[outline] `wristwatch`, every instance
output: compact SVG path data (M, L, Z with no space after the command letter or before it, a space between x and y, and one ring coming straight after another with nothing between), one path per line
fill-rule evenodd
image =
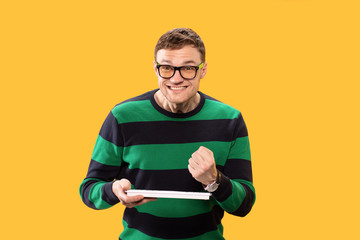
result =
M221 181L221 174L219 170L217 168L217 176L216 180L212 183L208 184L205 188L205 190L209 192L213 192L216 191Z

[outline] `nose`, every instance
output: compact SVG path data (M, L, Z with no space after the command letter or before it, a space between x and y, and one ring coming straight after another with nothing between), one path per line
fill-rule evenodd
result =
M180 72L179 70L176 70L174 76L170 78L170 81L173 83L180 83L184 81L185 80L181 77Z

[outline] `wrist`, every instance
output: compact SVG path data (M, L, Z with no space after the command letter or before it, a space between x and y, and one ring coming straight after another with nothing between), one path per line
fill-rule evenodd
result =
M216 179L208 184L206 185L203 184L204 189L209 192L213 192L216 191L221 181L221 174L219 170L217 169L216 168L217 172Z

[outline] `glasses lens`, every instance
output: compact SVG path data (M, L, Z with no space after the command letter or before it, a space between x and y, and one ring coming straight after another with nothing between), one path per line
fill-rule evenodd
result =
M180 69L182 77L189 79L191 79L195 77L196 73L196 68L191 66L185 66Z
M173 75L174 69L174 68L170 66L166 66L166 65L164 66L160 66L159 69L160 76L164 78L169 78Z

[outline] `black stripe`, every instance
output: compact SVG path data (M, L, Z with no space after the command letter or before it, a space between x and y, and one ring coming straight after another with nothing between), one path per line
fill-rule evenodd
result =
M81 196L82 200L87 206L96 210L98 210L94 204L89 200L89 196L91 189L94 185L100 181L92 179L85 182L82 187L81 192ZM107 182L109 183L104 184L102 188L101 189L101 194L102 192L101 198L106 202L111 205L116 205L119 201L119 200L112 191L112 182Z
M199 92L200 94L201 95L206 99L218 102L222 102L218 100L205 94L201 92Z
M248 136L248 133L247 128L245 124L244 120L241 114L242 113L240 113L237 119L238 119L238 124L236 125L235 134L235 139L239 137L243 137Z
M98 210L95 206L89 199L89 194L92 187L97 181L95 180L89 180L83 184L81 191L81 197L83 202L89 207L93 209ZM84 182L86 180L85 178Z
M114 205L120 202L120 201L113 192L112 190L112 186L113 182L108 182L102 186L101 191L102 195L101 198L110 205Z
M118 146L123 146L123 141L121 132L120 127L118 124L117 120L114 115L110 112L104 122L101 128L99 135L106 140Z
M96 178L109 182L113 180L118 176L120 171L120 167L118 166L112 166L103 164L96 161L95 160L91 160L86 178Z
M216 230L222 219L224 212L219 206L215 206L211 212L197 215L189 217L179 218L164 218L151 215L152 214L138 212L135 208L126 208L124 215L124 219L127 223L129 228L134 228L152 237L170 239L189 238L199 236L207 232Z
M150 100L155 93L160 89L158 88L153 90L152 90L138 96L131 98L120 103L115 106L128 102L137 101ZM205 94L199 91L199 93L203 98L215 101L220 102L220 101Z
M121 124L124 136L124 146L138 145L143 144L160 144L183 143L210 141L233 141L234 131L237 121L237 119L222 119L218 120L207 120L185 121L169 121L139 122L125 123Z
M182 143L208 141L232 141L239 137L248 136L246 125L241 114L235 119L206 120L190 121L171 121L149 122L145 122L125 123L118 125L117 120L111 111L104 122L99 134L106 140L113 143L118 146L128 146L142 144ZM171 114L158 106L154 99L154 93L159 90L157 89L125 101L119 104L134 101L149 100L154 101L153 105L159 111ZM196 109L200 111L205 99L216 100L200 92L202 101ZM187 114L174 114L170 116L176 118L180 117L182 118L189 117ZM124 144L124 138L126 139Z
M133 184L136 189L159 190L187 191L193 192L202 191L204 190L201 183L200 183L193 178L187 169L165 170L152 170L130 169L129 170L128 165L124 165L121 167L121 171L118 177L119 179L126 178Z
M235 211L230 213L231 214L238 216L244 217L245 216L251 211L255 197L253 192L250 188L250 187L245 184L242 184L241 182L241 184L244 188L246 192L246 196L239 208Z
M213 192L212 195L218 202L222 202L226 200L232 193L232 184L229 178L223 174L221 172L221 180L219 185L216 191Z
M228 159L225 166L224 173L225 175L231 179L244 179L244 180L252 182L253 181L252 176L252 170L251 161L243 159Z

